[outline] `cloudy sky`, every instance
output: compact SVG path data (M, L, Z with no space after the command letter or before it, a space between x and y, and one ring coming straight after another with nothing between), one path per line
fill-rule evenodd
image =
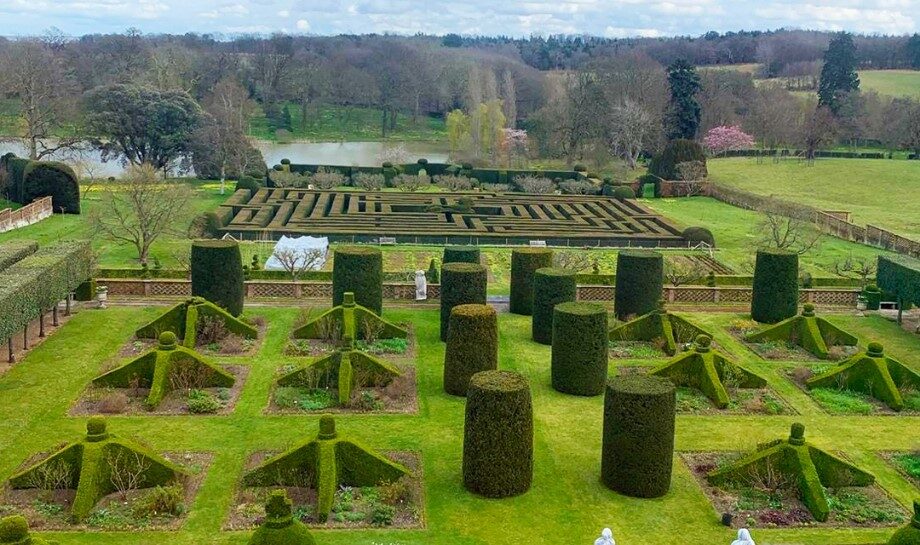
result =
M481 0L0 0L0 35L36 35L52 25L71 35L99 32L120 32L132 26L146 33L268 33L278 31L290 33L323 34L384 32L441 34L448 33L524 36L534 34L564 33L602 35L613 37L636 36L698 35L710 30L773 29L783 27L852 31L866 33L902 34L920 31L920 0Z

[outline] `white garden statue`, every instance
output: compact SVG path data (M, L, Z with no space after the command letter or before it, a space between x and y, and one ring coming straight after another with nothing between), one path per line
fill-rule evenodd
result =
M416 299L418 301L423 301L427 299L427 285L426 272L422 270L417 270L415 273Z
M604 528L600 537L595 540L594 545L616 545L612 532L610 528Z
M733 545L755 545L750 533L747 529L741 528L738 532L737 539L731 543Z

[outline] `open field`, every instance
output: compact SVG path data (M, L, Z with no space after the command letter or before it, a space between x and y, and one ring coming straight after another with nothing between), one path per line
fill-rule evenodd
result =
M909 96L916 99L920 96L920 71L914 70L866 70L858 72L862 89L875 91L882 95L895 96Z
M291 138L321 141L381 141L381 113L379 109L367 107L355 107L319 105L309 109L307 123L302 124L301 105L290 101L288 105L292 120ZM411 115L399 112L395 130L388 131L387 140L404 141L438 141L445 140L447 136L444 120L421 115L417 120L413 120ZM275 141L277 137L260 107L250 121L250 136L258 139Z
M627 499L604 488L598 481L602 397L585 398L562 395L549 387L549 348L529 341L530 322L527 317L500 314L500 368L519 371L529 378L535 407L535 468L533 488L523 496L501 500L484 500L465 491L460 484L464 400L445 395L441 388L443 345L439 342L436 310L387 310L388 319L412 322L418 339L419 414L353 415L338 418L339 431L356 436L374 448L415 451L421 454L425 493L424 530L337 530L316 532L318 541L329 545L362 543L492 545L497 543L560 544L589 543L605 525L613 528L618 541L640 545L669 543L676 531L686 543L723 543L733 539L735 531L725 528L686 466L676 457L671 491L664 498L653 500ZM168 541L176 545L243 545L250 533L222 531L245 460L254 450L279 449L315 433L317 416L264 414L275 368L295 358L280 354L298 313L296 308L250 308L247 313L265 317L269 327L257 355L241 359L250 371L235 411L228 416L138 416L110 418L111 432L139 438L156 450L211 452L215 456L183 526L177 533L60 533L50 536L61 544L144 545ZM81 435L86 420L65 415L88 382L131 336L134 329L156 314L153 308L115 307L105 311L84 310L0 379L0 434L5 438L0 453L0 477L5 478L29 455ZM794 416L677 416L677 451L734 451L754 448L757 443L785 436L793 420L805 423L808 438L820 447L841 452L877 477L877 481L901 506L908 506L918 490L879 456L878 451L915 449L917 417L833 417L782 375L785 365L760 359L723 329L739 314L693 314L697 323L713 330L718 343L739 356L739 362L768 378L771 388L798 414ZM889 352L915 368L920 367L920 340L880 317L858 318L842 315L831 317L835 323L858 333L862 344L871 339L883 339ZM770 543L834 544L882 543L891 529L820 529L755 529L757 539ZM652 360L634 360L627 365L650 365Z

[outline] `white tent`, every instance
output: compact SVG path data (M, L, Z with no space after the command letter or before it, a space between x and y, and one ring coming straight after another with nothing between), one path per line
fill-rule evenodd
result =
M273 249L272 254L264 264L264 270L286 270L276 255L280 252L290 252L298 262L309 257L314 257L318 251L322 257L312 266L312 270L318 270L322 268L326 260L326 256L328 252L329 242L327 237L313 237L309 236L295 237L282 236Z

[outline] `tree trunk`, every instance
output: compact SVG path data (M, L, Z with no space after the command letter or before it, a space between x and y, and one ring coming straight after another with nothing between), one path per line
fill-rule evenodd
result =
M8 363L15 363L15 355L14 350L13 339L14 338L10 337L7 344L8 346Z
M224 195L225 193L226 172L226 168L225 163L222 162L221 166L220 185L220 195Z
M394 107L390 111L390 127L391 131L395 131L397 124L397 111Z
M388 125L387 119L388 111L385 106L382 110L382 122L381 127L382 131L381 134L382 138L386 138Z
M58 304L55 304L55 305L52 310L52 324L54 327L58 327L60 325L59 320L58 308Z
M39 337L43 338L46 337L45 332L44 311L41 311L39 317Z
M28 325L27 323L24 327L23 332L23 350L27 350L29 345L28 344Z
M71 314L71 307L72 293L68 293L66 299L65 316L70 316Z

